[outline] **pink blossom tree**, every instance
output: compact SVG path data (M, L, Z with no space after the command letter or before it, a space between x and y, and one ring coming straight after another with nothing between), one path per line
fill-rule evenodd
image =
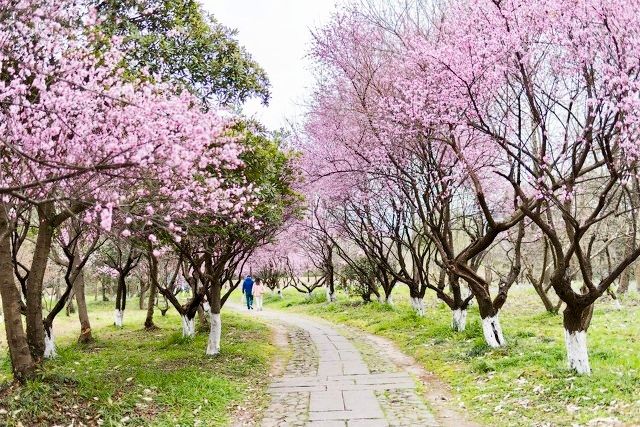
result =
M593 0L524 2L519 0L468 0L446 4L439 17L430 21L430 28L400 24L377 31L371 20L351 9L341 15L323 32L315 52L327 69L309 126L317 143L309 149L324 151L331 170L320 170L320 175L350 177L363 171L406 181L418 175L427 183L413 197L428 201L428 232L447 271L468 283L478 303L488 345L504 345L498 314L521 267L519 256L524 231L533 223L548 240L554 262L549 282L565 305L564 323L568 363L577 373L590 373L586 337L594 302L607 291L619 275L640 255L640 247L632 246L603 273L594 272L594 258L605 250L596 236L614 215L635 215L638 207L624 186L636 178L638 109L639 10L637 2L626 0L603 2ZM513 259L510 271L501 280L498 293L493 297L487 280L478 274L473 262L501 241L510 242ZM466 209L478 222L462 245L453 244L442 224L458 224ZM572 265L577 266L582 286L574 290ZM422 168L411 171L417 159ZM631 207L622 213L619 206Z
M96 15L82 3L71 0L54 3L36 0L18 2L0 1L0 68L2 72L0 103L1 159L0 193L2 197L0 228L0 250L9 260L0 269L2 298L11 357L16 379L25 378L33 372L34 364L44 353L44 329L42 315L42 283L55 231L72 216L81 215L87 221L96 221L106 230L110 229L115 210L137 196L145 196L140 183L155 182L156 198L171 197L177 211L197 200L210 211L226 192L220 190L224 178L196 179L199 171L235 168L239 163L237 145L225 136L228 120L215 110L203 111L197 99L187 93L175 94L168 86L139 82L125 82L116 66L121 56L116 38L110 41L112 48L97 58L91 46L100 33L93 31ZM18 289L14 285L11 264L10 234L14 215L25 204L33 206L37 216L38 235L26 285L26 309L28 352L21 318Z

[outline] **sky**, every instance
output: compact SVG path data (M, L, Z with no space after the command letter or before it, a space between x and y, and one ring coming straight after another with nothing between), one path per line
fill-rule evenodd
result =
M255 117L272 130L287 126L288 121L295 121L301 117L305 96L313 84L313 76L311 72L309 59L305 57L309 49L311 40L310 30L327 22L338 0L202 0L205 9L211 13L224 25L238 30L238 40L267 72L271 83L272 97L268 107L262 107L258 101L251 101L246 104L244 111L247 115Z

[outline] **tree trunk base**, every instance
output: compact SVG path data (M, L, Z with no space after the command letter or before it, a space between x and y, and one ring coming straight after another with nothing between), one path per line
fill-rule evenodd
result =
M55 342L52 330L47 330L49 331L45 331L44 343L45 345L44 358L48 359L52 359L57 357Z
M210 313L210 323L211 325L206 354L212 356L218 355L220 351L221 329L222 325L220 313Z
M116 309L114 312L114 325L119 328L121 328L123 325L123 320L124 312L125 311Z
M490 316L483 319L482 320L483 333L487 344L493 348L498 348L504 346L506 343L504 338L502 332L499 320L498 313L494 316Z
M457 332L461 332L465 331L466 327L467 319L467 310L456 309L452 311L452 327L453 331Z
M95 341L92 335L91 329L89 327L89 329L81 331L81 333L78 338L77 342L80 344L90 344L94 342L96 342Z
M161 329L161 328L156 325L152 322L148 323L149 322L145 322L144 326L144 330L149 331L155 331Z
M411 305L417 316L422 317L425 315L425 309L424 302L423 298L417 297L410 297L410 301Z
M182 337L185 338L193 338L195 335L195 319L193 318L189 319L186 315L182 315L184 316L181 316L182 326Z
M587 347L587 338L586 331L575 331L571 332L565 329L565 340L567 352L568 364L569 368L579 374L590 375L591 371L589 361Z

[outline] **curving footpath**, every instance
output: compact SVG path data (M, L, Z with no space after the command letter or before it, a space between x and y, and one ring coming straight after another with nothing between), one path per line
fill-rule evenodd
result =
M365 426L369 427L388 426L434 426L439 425L432 413L416 392L416 381L405 371L400 369L377 349L355 336L347 338L326 321L269 310L255 313L255 317L286 326L292 353L283 375L272 383L270 389L272 399L261 425L265 427L288 426L339 427ZM231 307L237 310L241 307Z

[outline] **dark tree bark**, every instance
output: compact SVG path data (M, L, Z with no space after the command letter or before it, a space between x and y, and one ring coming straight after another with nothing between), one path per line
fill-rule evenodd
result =
M550 256L549 243L547 238L542 238L543 250L541 264L539 267L540 274L537 278L534 273L534 266L531 264L527 265L525 272L525 276L535 290L542 302L547 312L557 315L562 304L562 300L560 299L554 304L549 296L549 292L552 288L550 281L550 272L553 268Z
M45 331L44 331L42 310L43 280L46 269L52 242L54 227L52 223L52 219L54 214L54 207L53 202L48 202L39 206L37 210L39 222L38 228L38 232L29 274L27 280L26 299L27 311L26 315L27 325L27 338L32 356L37 361L41 359L44 355L44 351Z
M176 286L180 271L183 267L182 259L179 258L167 261L164 267L163 277L167 277L168 273L172 273L169 278L160 283L159 272L159 260L153 252L153 248L149 244L147 252L147 257L149 265L149 280L152 286L167 300L172 304L181 317L183 337L193 337L195 334L195 328L194 319L198 310L204 298L205 288L198 288L196 278L190 278L193 294L191 299L183 305L179 301L176 296L178 290ZM171 266L172 261L176 266Z
M69 316L75 313L76 309L75 308L74 302L75 292L75 287L71 292L68 302L66 306L66 315Z
M157 295L157 288L154 284L150 282L149 287L149 291L147 311L144 326L146 330L153 330L158 328L153 321L155 302Z
M150 286L142 281L140 281L139 303L139 308L140 310L144 310L145 297L146 293Z
M93 342L93 339L90 321L87 308L85 291L84 270L81 268L74 282L74 288L78 309L78 313L80 324L80 334L78 340L79 343L86 344Z
M32 377L35 371L35 363L30 352L25 332L23 328L21 310L21 298L20 291L16 285L14 279L11 250L11 245L9 223L6 213L6 206L0 204L0 293L4 318L6 336L14 378L22 383Z
M101 282L102 301L104 302L108 302L109 300L108 296L107 295L107 285L106 280L102 279Z
M115 326L121 327L123 320L123 314L126 307L127 291L125 278L121 273L118 278L115 309L115 320L114 322Z
M334 284L335 277L333 259L333 255L334 249L332 243L328 243L326 251L327 251L326 264L325 270L326 272L326 276L327 298L328 302L332 302L336 301L335 282Z
M113 248L113 253L109 252L106 253L106 264L111 268L118 272L115 309L114 314L114 323L116 327L122 327L124 312L126 308L127 296L127 286L126 279L137 266L142 256L142 252L131 246L124 248L116 242Z
M620 277L620 280L619 285L617 289L617 293L622 294L626 294L628 291L630 282L631 270L630 272L630 268L624 270Z

